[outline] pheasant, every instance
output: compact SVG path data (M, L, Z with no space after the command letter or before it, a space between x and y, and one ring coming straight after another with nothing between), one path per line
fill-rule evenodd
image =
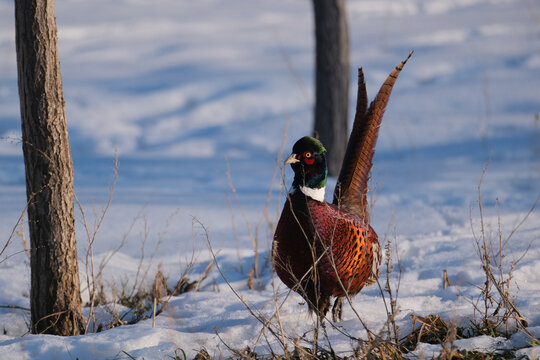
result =
M370 225L367 195L368 183L379 127L394 84L401 70L413 52L391 72L368 108L367 92L362 68L358 72L358 90L355 120L331 203L326 202L324 198L327 175L327 163L326 150L320 141L310 136L303 137L294 144L291 155L285 160L285 164L290 164L294 172L294 179L274 234L272 256L274 267L280 279L291 289L299 293L307 302L310 312L315 312L321 321L330 309L330 298L335 297L332 313L334 321L341 320L344 298L358 293L363 287L376 283L382 256L377 234Z

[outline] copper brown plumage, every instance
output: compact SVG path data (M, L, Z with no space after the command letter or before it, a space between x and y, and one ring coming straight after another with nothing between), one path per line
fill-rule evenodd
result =
M344 297L358 293L363 287L376 282L382 254L377 235L370 225L367 196L370 171L380 124L393 86L404 65L412 53L392 71L368 108L366 87L363 72L359 68L356 115L334 195L333 203L327 203L324 199L327 171L325 147L316 139L306 136L295 143L292 153L285 162L293 168L295 175L292 187L286 201L274 235L273 252L272 256L275 269L281 280L290 288L304 297L310 309L323 318L329 309L331 296L337 297L333 309L334 321L341 317L341 309Z

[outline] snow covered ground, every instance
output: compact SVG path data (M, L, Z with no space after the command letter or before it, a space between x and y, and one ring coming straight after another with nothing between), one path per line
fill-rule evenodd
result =
M223 1L57 0L56 5L60 55L77 193L91 227L103 209L113 177L114 153L119 157L118 179L111 204L94 245L95 264L109 258L101 279L110 301L115 289L132 288L137 281L149 287L159 267L173 287L190 262L195 265L187 277L197 281L211 259L207 237L227 280L252 310L269 318L275 311L275 295L284 332L289 338L311 338L314 321L299 298L272 275L268 258L272 235L268 224L276 220L284 200L278 157L283 136L287 156L295 140L310 132L312 122L314 49L311 4L306 0ZM381 128L372 177L375 201L372 224L383 242L390 239L401 266L397 319L402 337L411 331L411 315L437 314L467 326L484 280L473 239L480 234L478 187L484 166L489 163L482 183L483 217L487 234L498 243L499 219L503 237L512 236L505 250L507 265L528 251L513 270L512 292L517 306L529 323L529 330L540 337L540 210L534 210L513 234L540 194L540 2L532 0L351 0L347 2L351 40L351 100L356 90L355 67L363 67L371 98L386 76L413 48L415 52L397 82ZM29 262L22 243L28 231L17 231L0 260L0 359L109 359L113 358L164 359L184 351L190 359L203 347L213 356L232 356L230 349L252 348L261 354L280 351L279 338L269 333L231 290L215 266L197 291L173 297L153 325L151 319L101 332L69 338L28 334L29 311L5 306L29 307ZM26 204L15 61L13 1L0 0L0 249L5 245ZM354 297L353 305L369 328L378 333L387 317L380 290L374 286ZM481 337L456 341L458 348L489 350L526 347L527 339L520 332L509 339ZM84 302L88 300L85 265L88 244L80 211L77 232ZM367 333L348 304L342 322L335 324L345 333L364 339ZM329 325L328 340L339 355L347 355L356 344ZM253 291L248 289L248 274L255 260L252 237L258 238L260 276ZM428 356L442 348L422 343L413 355ZM446 268L452 286L443 290L442 273ZM539 358L539 347L516 352ZM290 185L292 171L287 167L283 183ZM392 276L393 288L397 288L397 267ZM108 312L100 306L98 316Z

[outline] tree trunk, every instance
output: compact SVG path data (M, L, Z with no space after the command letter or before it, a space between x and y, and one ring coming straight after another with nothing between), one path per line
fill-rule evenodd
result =
M81 311L81 299L75 233L73 194L73 170L67 130L59 61L57 55L57 39L53 0L15 0L16 40L18 79L22 126L23 148L26 176L29 227L31 244L31 288L30 295L32 332L62 335L75 335L80 333L84 320Z
M328 152L328 163L329 175L338 176L346 149L348 136L348 98L349 76L349 43L345 4L344 0L313 0L315 20L316 50L316 95L314 133L321 140Z

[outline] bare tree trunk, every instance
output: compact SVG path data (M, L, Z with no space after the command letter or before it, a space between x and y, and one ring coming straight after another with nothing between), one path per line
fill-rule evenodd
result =
M338 176L346 149L348 136L348 98L349 76L349 40L345 4L344 0L313 0L315 20L316 50L316 95L314 133L325 146L328 152L328 163L329 175Z
M16 40L18 71L18 80L22 125L23 147L26 174L27 196L29 201L28 214L31 245L31 290L30 295L32 331L36 333L45 333L61 335L74 335L80 333L84 319L81 313L81 299L75 233L73 194L73 172L65 112L59 61L57 55L57 34L53 0L15 0Z

